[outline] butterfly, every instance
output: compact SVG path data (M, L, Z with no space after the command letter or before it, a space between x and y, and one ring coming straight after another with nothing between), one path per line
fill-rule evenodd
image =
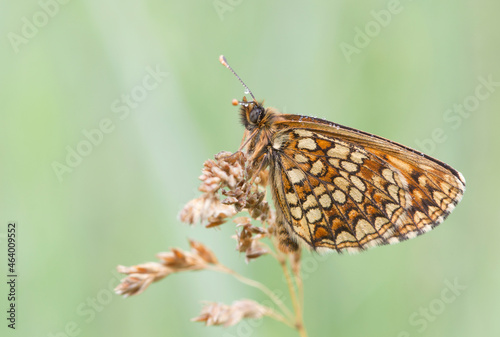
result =
M415 237L429 231L444 221L461 199L465 190L465 180L462 174L443 162L408 147L378 136L317 118L282 113L257 101L253 94L221 54L220 62L236 76L251 96L252 100L233 101L233 105L240 105L240 115L245 131L241 149L246 149L249 164L269 171L270 188L276 208L276 229L280 250L287 252L297 251L303 243L315 250L334 250L340 252L356 252L380 245L392 244Z

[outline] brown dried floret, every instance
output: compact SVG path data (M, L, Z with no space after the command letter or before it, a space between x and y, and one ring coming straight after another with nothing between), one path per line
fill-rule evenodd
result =
M215 160L209 160L205 161L201 176L199 177L202 182L199 188L200 191L207 193L216 193L218 189L226 187L233 190L245 177L245 166L246 156L241 152L237 152L233 154L229 152L221 152L215 155Z
M237 227L241 227L241 230L232 237L237 240L237 250L240 252L245 252L246 259L247 263L249 260L257 258L268 253L267 249L264 245L259 242L259 240L269 235L266 229L261 227L256 227L252 225L249 218L245 217L240 217L233 220L237 225Z
M190 240L191 251L184 251L173 247L170 252L157 253L158 258L163 261L164 265L170 268L175 272L178 272L188 270L195 270L204 269L207 264L217 264L217 259L214 253L201 243L193 240Z
M193 251L196 251L198 256L203 259L206 263L213 264L217 264L218 262L217 258L214 253L203 244L200 242L192 240L189 240L190 245Z
M204 194L200 197L192 200L186 204L179 214L179 219L183 222L191 224L199 223L203 224L206 223L206 228L214 227L222 224L229 218L233 216L237 213L234 207L235 206L222 204L220 200L213 194Z
M163 252L156 255L163 263L152 262L130 267L118 266L117 269L120 273L129 274L126 278L122 279L120 284L115 288L115 292L126 297L139 294L145 290L152 282L155 282L171 274L186 271L191 271L205 269L209 264L213 265L219 263L213 252L200 242L190 240L191 251L184 251L173 247L170 252Z
M241 152L232 153L222 152L215 156L215 160L206 160L199 180L203 180L198 190L204 192L202 196L187 203L178 216L182 222L192 224L199 223L206 224L207 228L218 226L224 223L229 218L241 211L247 210L251 217L262 222L269 221L271 217L269 204L265 200L266 190L259 190L259 186L266 187L268 179L268 171L263 169L257 172L255 167L246 166L246 155ZM221 201L219 190L226 198ZM258 175L253 179L254 174Z
M232 303L232 305L227 305L220 303L207 303L203 308L200 315L190 321L203 322L208 326L215 325L223 325L226 327L231 326L236 324L245 318L251 318L255 319L263 317L268 312L267 308L252 300L244 299Z
M172 271L171 269L159 263L151 262L140 265L129 267L119 265L117 269L119 273L128 274L115 289L116 293L125 297L142 293L151 283L159 280L169 275Z
M215 160L206 160L200 178L202 181L199 190L205 193L200 197L189 202L181 211L179 215L180 220L189 224L202 223L207 223L205 227L215 227L225 222L227 218L233 216L244 207L246 193L241 188L245 183L245 178L246 172L245 168L246 156L241 152L237 152L233 154L226 152L221 152L215 156ZM218 192L221 189L231 197L221 202ZM239 198L234 197L236 194Z

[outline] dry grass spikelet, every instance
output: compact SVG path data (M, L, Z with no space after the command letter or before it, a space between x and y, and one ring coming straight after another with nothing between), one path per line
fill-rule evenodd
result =
M130 267L118 266L118 271L127 275L115 289L116 293L126 297L140 294L153 283L171 274L188 271L210 270L231 275L244 284L257 288L267 296L278 310L247 299L236 301L229 305L218 303L209 303L204 306L200 315L191 320L205 322L206 326L215 325L231 326L246 318L258 318L269 316L297 330L301 336L306 336L302 318L302 283L300 277L300 252L288 255L277 248L276 238L277 233L275 220L276 216L266 200L266 188L269 177L268 171L248 164L246 154L239 151L235 153L221 152L212 159L205 161L200 178L201 182L199 190L203 195L188 202L178 215L180 220L191 225L199 223L208 228L220 226L230 218L243 211L247 211L249 216L241 216L233 220L236 225L236 234L232 236L236 241L236 250L245 254L246 263L262 256L270 256L277 260L282 269L286 279L295 313L291 311L276 294L260 282L245 277L221 263L212 251L201 242L190 240L190 251L171 247L170 251L158 253L157 257L161 262L150 262ZM261 226L252 225L252 219L260 222ZM269 238L271 246L262 241Z
M232 303L231 305L227 305L220 303L206 303L199 316L195 317L190 321L201 322L205 322L206 326L219 325L223 325L226 327L234 325L241 321L244 318L251 318L255 319L263 317L268 312L267 308L252 300L244 299Z

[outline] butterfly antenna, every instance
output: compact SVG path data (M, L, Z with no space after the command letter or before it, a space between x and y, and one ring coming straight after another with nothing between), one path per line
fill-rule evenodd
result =
M254 101L256 101L256 100L253 94L249 88L229 65L223 55L220 55L219 60L221 63L223 65L231 71L238 79L242 84L248 93L250 94Z

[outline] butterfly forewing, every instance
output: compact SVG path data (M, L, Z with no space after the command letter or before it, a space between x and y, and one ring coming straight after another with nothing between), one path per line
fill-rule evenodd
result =
M447 165L409 148L382 138L315 118L294 115L276 114L268 128L262 131L265 135L262 139L269 142L268 151L273 196L276 202L278 217L292 238L298 237L314 248L327 248L339 251L356 251L378 245L397 242L414 237L428 231L443 221L461 199L465 185L462 175ZM269 109L269 114L275 114Z

